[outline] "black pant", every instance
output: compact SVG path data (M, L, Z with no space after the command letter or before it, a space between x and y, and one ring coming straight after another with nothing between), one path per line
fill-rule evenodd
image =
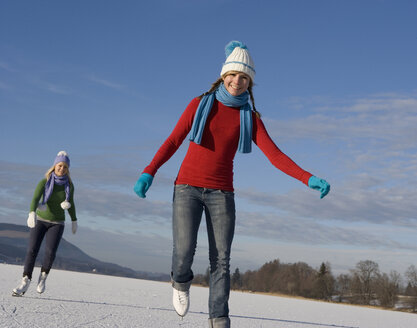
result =
M33 270L40 247L43 240L46 234L45 254L43 258L42 267L42 272L49 273L55 258L58 247L64 231L64 224L58 224L50 223L43 221L37 220L35 228L30 229L30 234L27 252L25 260L24 271L23 276L27 275L31 280Z

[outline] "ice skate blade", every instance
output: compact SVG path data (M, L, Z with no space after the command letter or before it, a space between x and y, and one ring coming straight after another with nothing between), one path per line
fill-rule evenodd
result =
M21 297L25 294L24 293L18 294L20 293L12 292L12 296L15 297Z

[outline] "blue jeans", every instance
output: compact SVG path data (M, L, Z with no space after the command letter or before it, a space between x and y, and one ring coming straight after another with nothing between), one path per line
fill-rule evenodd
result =
M210 275L209 308L209 318L228 317L229 310L228 303L230 288L230 255L235 226L235 208L234 193L215 189L210 189L185 185L176 185L174 190L173 207L173 242L172 275L173 287L179 290L185 291L189 289L193 276L191 268L197 244L197 237L203 210L205 214L209 246Z

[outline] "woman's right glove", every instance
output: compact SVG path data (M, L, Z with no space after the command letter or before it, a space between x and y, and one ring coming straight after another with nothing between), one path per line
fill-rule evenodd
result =
M153 176L149 174L145 173L143 173L140 177L136 183L134 187L134 190L137 195L142 198L146 198L146 195L145 195L151 185L153 180Z
M309 178L308 185L309 187L313 189L317 190L321 192L320 198L322 199L324 197L329 193L330 189L330 185L326 180L315 177L317 176L312 176Z
M34 228L36 224L36 213L33 211L29 213L27 221L27 226L30 228Z

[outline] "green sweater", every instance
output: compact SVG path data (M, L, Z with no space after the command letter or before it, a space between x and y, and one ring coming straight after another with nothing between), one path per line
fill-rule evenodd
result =
M62 209L60 204L65 200L65 185L59 185L55 184L51 195L49 199L46 204L46 210L42 211L37 208L40 201L43 195L45 187L46 182L46 178L43 178L38 184L35 190L32 201L30 207L30 211L36 211L36 214L41 218L50 221L57 222L61 222L65 221L65 211ZM72 183L70 183L70 196L69 200L71 207L67 210L70 216L72 221L77 221L73 196L74 194L74 187Z

